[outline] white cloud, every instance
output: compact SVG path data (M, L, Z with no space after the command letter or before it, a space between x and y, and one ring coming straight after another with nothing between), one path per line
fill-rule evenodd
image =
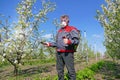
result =
M41 37L48 39L52 38L53 35L51 34L46 34Z
M103 37L99 34L93 34L92 37L96 38L100 38Z

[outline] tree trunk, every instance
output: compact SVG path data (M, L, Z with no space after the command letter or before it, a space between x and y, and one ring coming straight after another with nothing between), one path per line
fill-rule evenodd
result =
M14 73L16 77L18 74L18 68L15 64L14 67Z

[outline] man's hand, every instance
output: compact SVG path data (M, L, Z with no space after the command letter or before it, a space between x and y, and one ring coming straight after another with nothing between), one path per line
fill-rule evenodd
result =
M68 40L69 42L68 38L64 37L63 40L64 43L67 44L68 44Z
M42 42L40 43L48 47L50 46L50 43L46 42Z

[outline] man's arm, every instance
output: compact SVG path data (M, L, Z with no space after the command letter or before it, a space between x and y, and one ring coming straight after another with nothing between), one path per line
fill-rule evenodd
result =
M40 43L48 47L56 47L56 43L54 42L49 43L51 42L42 42Z
M79 44L79 34L78 36L79 32L77 30L73 30L69 33L71 34L67 37L66 37L63 39L65 44L72 45L73 44L74 45Z

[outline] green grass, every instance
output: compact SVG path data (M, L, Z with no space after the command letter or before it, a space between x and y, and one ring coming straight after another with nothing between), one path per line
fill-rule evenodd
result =
M54 59L48 59L42 60L36 59L38 60L25 60L24 63L25 67L27 65L31 65L44 64L51 63L55 63L56 60Z
M35 80L40 80L36 78L41 78L40 77L40 74L44 72L48 72L49 71L49 67L53 66L54 64L55 66L55 59L45 59L43 60L35 59L33 60L24 60L24 65L22 66L20 66L19 70L19 74L16 78L16 76L14 76L13 71L13 66L6 61L2 63L0 63L0 73L1 71L0 75L0 79L5 80L3 79L8 80L17 80L15 79L20 80L24 80L25 78L29 78L34 79L35 78L37 79ZM8 67L11 68L9 71Z
M5 62L0 61L0 68L2 68L9 65L11 64L7 61L3 61Z
M113 80L120 79L120 73L119 75L120 70L119 66L120 68L120 64L114 63L116 62L108 61L102 61L104 60L100 61L96 63L91 65L92 66L87 67L82 70L77 71L76 76L76 80L96 80L96 76L95 78L96 74L98 74L98 73L102 75L101 78L101 79L105 80L103 79L109 80ZM68 77L67 73L65 76L65 80L69 80Z
M18 72L20 73L19 76L15 77L17 76L13 76L12 72L11 75L5 77L5 79L10 80L26 80L24 79L28 80L26 79L31 80L56 80L58 79L57 74L55 75L47 75L46 77L41 75L41 73L45 72L49 72L50 68L51 66L52 68L52 64L55 64L55 60L51 60L53 59L49 60L49 59L45 61L43 60L31 60L27 62L25 62L25 66L30 65L28 66L32 66L30 68L24 69L24 68ZM76 80L96 80L95 75L98 73L103 75L103 79L112 79L120 78L120 75L119 74L115 75L113 74L116 73L116 68L118 69L117 71L119 72L119 66L120 65L116 66L116 63L109 61L100 61L98 62L93 64L87 67L86 67L83 69L76 72ZM64 78L66 79L64 80L69 80L68 75L69 74L65 74ZM35 67L32 67L33 65ZM38 65L40 66L35 66ZM106 75L107 74L108 74L110 75ZM105 77L107 76L107 78Z

